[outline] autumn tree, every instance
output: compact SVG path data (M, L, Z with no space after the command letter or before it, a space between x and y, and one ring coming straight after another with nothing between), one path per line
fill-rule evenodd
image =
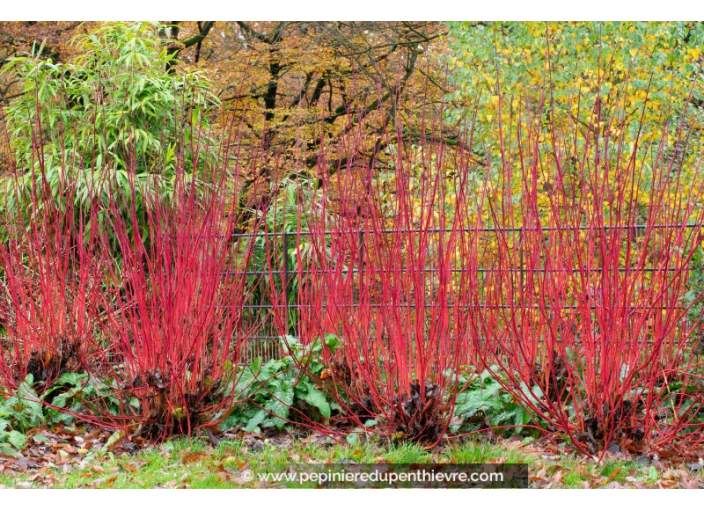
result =
M167 21L153 28L167 52L165 71L178 76L201 70L210 78L219 101L211 101L214 130L224 132L228 126L239 125L245 130L238 139L240 157L256 161L256 165L247 165L249 182L278 182L285 178L318 179L323 165L325 173L334 174L341 168L373 167L379 171L389 167L393 148L401 141L408 144L441 140L451 145L463 142L456 129L433 130L442 122L447 94L445 65L438 57L446 52L446 25L434 22L345 22ZM69 63L76 55L78 45L70 43L76 34L90 32L91 25L38 22L30 25L14 22L2 26L7 35L3 50L8 57L32 55L32 48L43 46L42 54L37 56L48 61ZM3 75L8 82L7 97L21 92L17 75L8 69ZM288 164L274 164L272 160L284 158ZM320 165L322 155L326 164Z
M315 154L324 140L334 146L334 140L360 125L369 136L371 150L379 150L381 143L378 134L387 128L399 112L410 117L419 111L397 112L393 105L421 93L435 106L439 104L445 91L442 85L443 70L436 57L444 48L445 25L431 22L234 22L171 22L171 44L185 65L200 66L212 71L222 102L239 111L250 130L254 144L269 150L277 148L304 155L307 167L316 165Z
M652 172L644 162L646 155L637 149L662 144L662 150L684 168L685 194L698 167L698 160L704 139L704 88L700 78L704 27L698 22L459 22L449 24L451 54L447 56L453 98L461 107L448 114L448 121L459 122L475 114L473 149L476 160L487 162L494 171L507 171L498 163L517 135L517 130L540 129L542 170L538 178L546 215L549 193L557 185L549 171L554 151L568 150L567 161L577 156L586 142L599 146L607 140L625 139L625 150L636 150L633 163L639 166L641 179L652 180ZM550 146L556 132L562 135L564 148ZM522 184L518 178L515 183L516 194L520 193ZM648 197L643 196L640 202L644 208Z

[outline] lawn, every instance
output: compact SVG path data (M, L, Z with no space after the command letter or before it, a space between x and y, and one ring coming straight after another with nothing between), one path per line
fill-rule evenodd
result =
M319 436L301 437L283 436L266 439L253 436L230 437L215 445L204 439L173 439L161 445L145 448L135 453L112 453L96 447L90 450L77 450L69 448L71 455L59 455L59 463L50 462L38 469L15 471L11 463L3 464L0 474L0 486L11 488L234 488L317 487L315 483L257 481L256 473L285 471L294 464L368 463L410 464L419 463L529 463L530 487L539 488L602 488L632 487L645 488L680 487L696 488L704 485L704 479L697 465L683 465L640 459L634 460L608 454L600 463L580 455L554 452L545 445L522 445L520 441L505 440L497 442L470 440L430 450L426 450L415 444L384 445L372 442L354 446ZM256 474L254 482L243 479L242 473L248 469Z

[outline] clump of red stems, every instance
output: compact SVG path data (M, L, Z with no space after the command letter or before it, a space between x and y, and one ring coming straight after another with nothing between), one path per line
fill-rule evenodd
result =
M80 213L76 210L77 196L75 183L64 169L59 170L59 178L51 184L59 188L54 192L50 189L42 158L38 158L36 170L25 177L8 176L2 185L7 186L6 202L0 222L0 264L0 320L2 351L0 358L0 386L11 389L16 388L29 375L40 394L63 374L85 370L99 358L101 328L106 317L99 306L102 294L101 283L107 269L100 248L100 236L95 223L96 208L89 204L86 212ZM16 178L23 179L24 200L20 198Z
M326 161L321 163L320 190L329 209L310 209L302 202L299 213L311 231L297 233L297 241L310 244L311 261L299 258L297 270L302 283L298 300L301 304L300 334L307 342L330 333L339 336L341 345L333 354L325 350L326 390L342 409L340 421L351 420L356 426L368 426L390 438L436 443L443 435L451 418L458 373L467 358L467 309L459 292L469 282L461 255L468 233L463 224L469 206L466 191L469 164L459 154L445 154L442 144L424 143L421 148L403 143L392 145L390 134L386 135L388 149L371 160L360 156L330 163L337 171L328 173ZM365 142L363 135L355 133L346 142L351 153Z
M201 183L181 168L176 171L173 195L167 200L160 198L158 188L154 198L146 204L146 224L143 232L132 227L137 223L136 209L128 219L116 212L123 209L119 196L112 201L115 212L111 226L119 245L121 261L112 265L110 285L105 295L120 295L120 305L108 310L108 321L103 331L111 347L112 365L124 417L132 413L138 417L139 433L146 437L162 439L173 434L190 434L196 429L213 427L226 416L236 400L237 367L249 343L262 324L247 320L246 306L249 301L252 280L247 278L254 245L254 236L233 237L233 233L241 227L246 208L235 200L242 182L224 169L210 169L211 182Z
M474 312L469 316L473 350L512 396L534 416L546 433L566 436L582 451L598 454L614 443L630 452L660 445L696 445L702 442L702 373L693 334L701 319L692 320L684 303L691 261L701 242L702 209L700 156L687 148L688 133L680 125L671 144L673 127L665 125L657 142L643 142L619 117L601 118L596 108L587 128L577 120L567 121L566 128L545 130L542 120L546 110L539 108L531 114L520 115L501 125L501 161L489 179L498 191L483 219L483 226L493 230L482 234L493 247L485 256L488 269L482 277L480 291L472 296Z

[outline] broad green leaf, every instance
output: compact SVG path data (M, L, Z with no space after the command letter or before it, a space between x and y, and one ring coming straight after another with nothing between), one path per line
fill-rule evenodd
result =
M326 418L330 418L331 414L331 410L326 394L320 390L315 388L310 388L305 398L306 402L307 402L317 408L321 414Z

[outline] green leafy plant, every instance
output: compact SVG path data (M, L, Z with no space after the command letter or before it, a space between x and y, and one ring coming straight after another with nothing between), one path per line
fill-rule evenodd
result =
M3 402L0 412L0 416L8 422L9 427L23 433L33 428L40 426L45 422L42 402L39 396L33 387L33 376L30 374L18 387L14 393Z
M111 415L120 415L131 411L137 413L139 402L133 398L128 404L128 409L121 405L121 400L115 396L117 384L114 379L108 380L99 380L91 377L85 372L63 374L45 393L40 396L40 400L52 404L44 408L44 414L47 426L51 426L60 424L69 425L75 420L75 416L88 412L99 401L102 408L106 408Z
M9 430L9 422L3 419L0 419L0 453L11 456L15 455L17 451L22 449L27 439L25 435L15 430Z
M0 454L13 455L23 447L30 432L41 427L52 427L58 425L69 425L73 423L75 415L82 413L87 403L100 399L111 398L105 396L109 387L107 383L92 381L87 373L68 373L62 375L41 395L36 392L33 377L30 373L14 392L5 398L0 395ZM113 398L113 414L118 414L119 399Z
M61 202L64 183L67 177L79 187L72 197L83 214L96 196L105 202L116 192L134 199L138 217L143 214L143 201L158 194L163 197L171 197L177 166L190 175L205 167L209 151L204 149L211 141L207 138L208 124L204 113L210 104L216 104L217 100L209 91L209 82L201 72L178 75L167 70L171 58L157 33L159 27L151 23L118 23L105 24L93 32L76 38L73 42L80 53L71 63L57 63L41 58L41 48L35 56L14 58L8 67L22 81L22 93L3 110L17 174L0 180L1 209L22 209L33 203L34 214L40 214L45 193L37 199L37 182L50 191L54 200ZM97 219L105 221L106 211Z
M321 358L324 346L332 353L339 346L339 339L336 335L328 334L323 340L319 338L304 347L295 337L286 337L281 339L284 348L290 353L286 356L263 363L261 358L257 358L248 366L243 368L237 383L236 392L246 399L244 403L235 409L221 425L222 430L239 426L248 432L261 432L264 428L280 430L290 421L312 420L317 421L329 419L333 412L341 410L321 388L320 378L325 367Z
M460 375L459 387L465 388L456 396L454 413L455 419L450 429L454 432L467 432L490 428L504 430L508 433L522 433L525 426L537 424L535 418L526 409L516 402L512 395L505 391L500 383L486 370L478 375L468 378ZM542 395L541 389L536 386L531 391L536 395ZM529 393L525 387L525 394Z
M43 407L39 398L32 386L33 381L30 375L19 385L14 394L5 399L0 396L0 453L7 455L15 455L24 445L27 439L26 432L43 424L44 420Z

